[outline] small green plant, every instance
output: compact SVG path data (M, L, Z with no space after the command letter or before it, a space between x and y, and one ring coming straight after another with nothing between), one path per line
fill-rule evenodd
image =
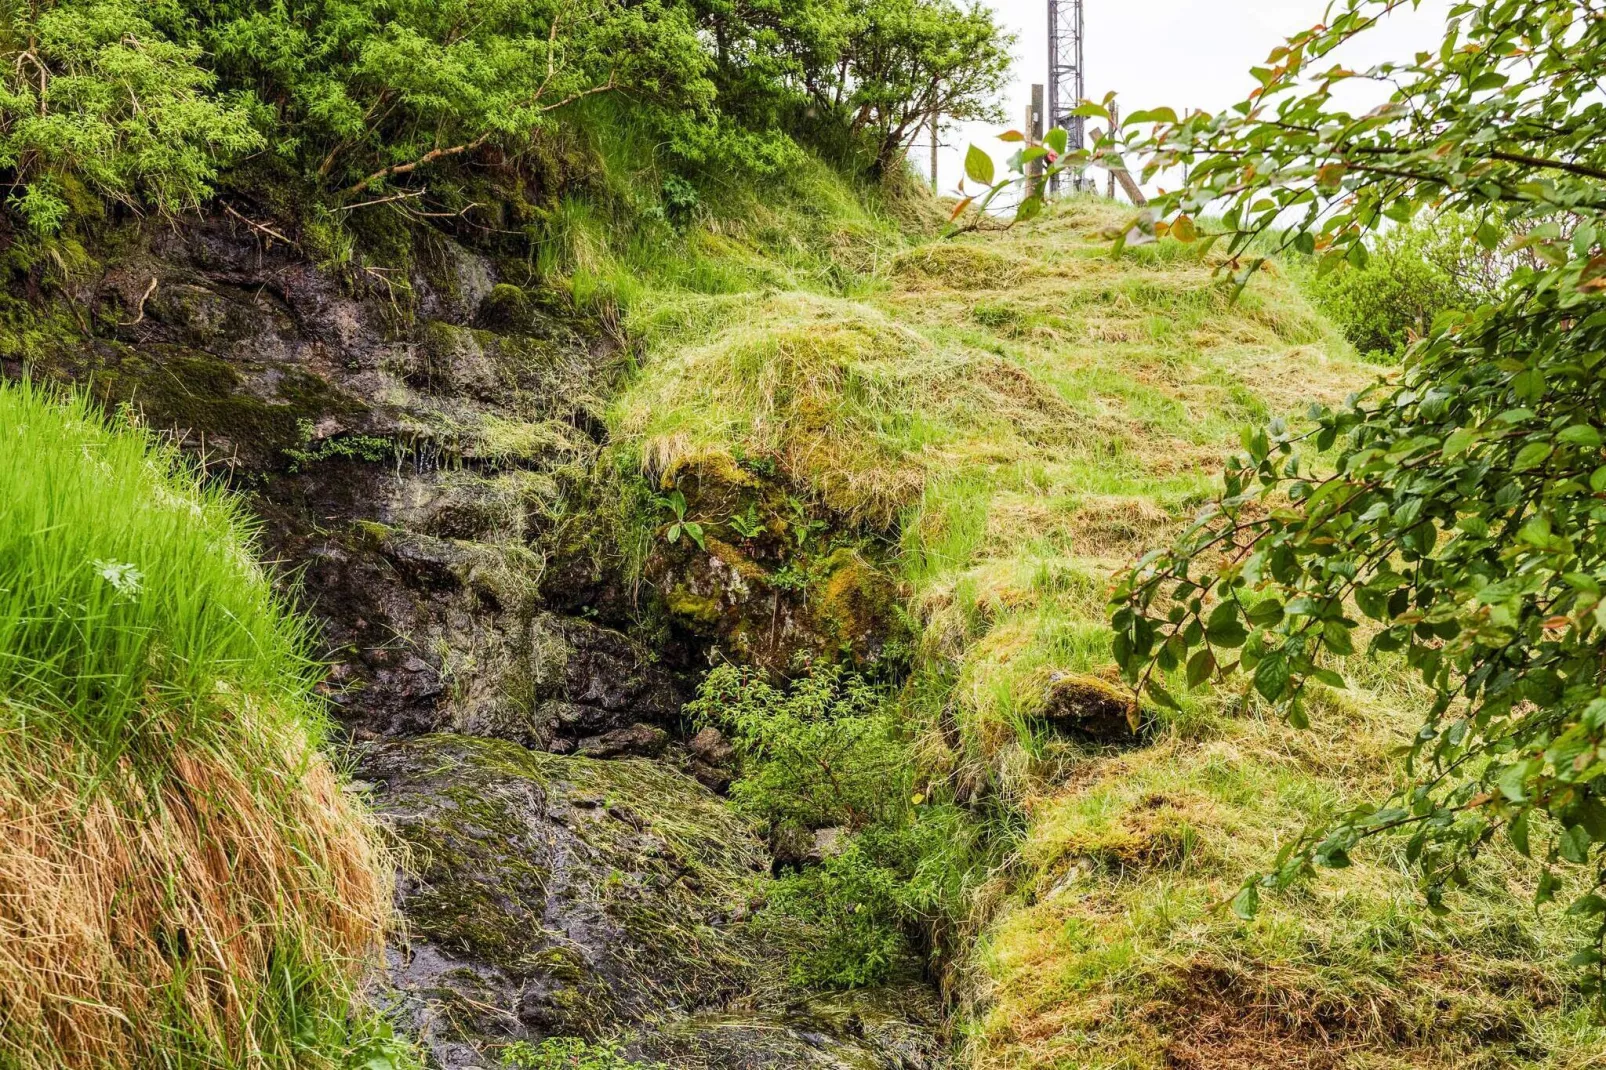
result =
M313 444L314 427L309 420L300 420L297 427L304 446L283 449L291 473L299 472L306 467L330 459L349 459L375 463L394 458L400 450L398 444L388 438L366 435L343 435L324 439Z
M745 513L732 515L727 522L732 531L745 540L755 539L765 531L765 526L757 514L756 504L750 503Z
M809 577L807 569L795 561L788 561L768 578L770 586L778 590L799 591L806 589L808 585Z
M668 512L673 517L664 530L666 541L672 544L678 543L683 534L692 540L701 549L706 549L704 528L699 522L687 519L687 504L682 491L674 490L666 496L655 497L654 502L659 508Z
M639 1070L668 1070L662 1063L629 1060L615 1041L592 1042L576 1038L550 1038L536 1044L526 1041L515 1041L502 1048L499 1055L502 1066L511 1070Z
M794 496L788 496L788 505L792 515L790 523L790 529L798 549L804 549L812 537L827 528L826 522L810 516L806 503Z
M793 979L807 985L850 988L879 982L913 959L910 935L926 920L958 909L975 868L971 854L974 841L969 818L950 803L930 803L916 785L916 754L886 693L839 666L808 664L790 687L776 687L755 671L724 664L709 674L687 711L696 723L720 727L736 746L741 770L730 791L733 804L759 822L776 841L808 840L820 829L837 829L835 844L818 863L780 877L757 923L789 950Z

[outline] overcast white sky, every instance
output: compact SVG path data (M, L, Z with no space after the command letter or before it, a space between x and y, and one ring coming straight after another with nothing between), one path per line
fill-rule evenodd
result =
M1086 94L1095 100L1114 89L1125 111L1164 105L1215 111L1243 99L1256 84L1247 72L1287 37L1322 20L1328 0L1085 0L1086 40ZM968 124L947 129L939 162L940 190L951 193L961 178L964 148L973 141L990 152L1001 165L1011 150L992 139L1001 129L1020 127L1032 84L1046 82L1046 0L989 0L1003 22L1018 34L1014 79L1005 102L1010 118L1005 124ZM1451 0L1423 0L1419 10L1398 12L1364 36L1341 59L1356 69L1387 59L1403 59L1437 44ZM924 174L927 148L921 143L913 156Z

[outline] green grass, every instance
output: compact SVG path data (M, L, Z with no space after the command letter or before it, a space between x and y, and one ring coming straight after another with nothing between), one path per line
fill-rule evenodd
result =
M1388 793L1396 773L1390 751L1417 722L1419 699L1387 665L1359 666L1353 690L1299 734L1236 694L1189 695L1180 713L1152 714L1143 739L1101 749L1055 733L1040 717L1055 675L1110 673L1104 601L1112 572L1169 533L1207 499L1241 426L1341 397L1375 377L1276 264L1235 303L1201 250L1168 239L1112 259L1097 233L1123 215L1099 200L1069 200L1031 224L946 242L911 243L841 288L755 286L749 294L674 297L641 316L642 370L611 411L617 447L665 486L694 470L703 480L741 458L764 458L818 507L894 539L911 610L924 632L903 705L933 781L994 819L994 854L1015 853L953 925L981 933L974 954L956 964L970 1064L987 1068L1569 1067L1591 1065L1606 1039L1573 987L1567 919L1528 907L1530 872L1512 858L1490 855L1475 885L1444 918L1429 913L1392 843L1358 860L1356 867L1269 902L1260 920L1243 924L1220 906L1300 828L1351 801Z
M0 1069L150 1066L213 1068L325 1067L409 1058L357 996L360 977L373 962L390 906L391 874L371 821L317 750L325 734L303 622L283 609L254 556L251 531L238 504L137 428L109 424L85 403L24 382L0 383L0 698Z
M60 402L26 381L0 389L0 425L8 442L0 458L0 691L5 697L0 727L34 737L64 735L110 759L167 745L147 734L152 705L165 710L173 728L194 742L214 745L232 734L233 724L214 712L220 696L237 693L277 696L269 715L321 735L322 724L310 691L317 677L301 621L283 610L250 552L251 532L238 505L221 491L175 471L176 457L153 447L143 432L114 430L78 400Z

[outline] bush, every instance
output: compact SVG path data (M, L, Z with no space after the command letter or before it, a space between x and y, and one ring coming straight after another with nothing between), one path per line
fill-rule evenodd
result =
M14 189L7 202L36 233L54 233L73 215L74 192L87 188L80 202L93 205L95 198L172 212L196 205L209 194L221 166L264 144L246 99L216 93L214 76L200 64L201 48L165 37L131 0L90 0L50 3L31 5L6 4L0 26L0 170L12 171Z
M744 812L760 821L774 838L795 831L841 826L854 831L898 821L908 809L912 768L909 751L882 692L837 666L813 665L788 689L775 688L757 671L726 665L715 668L704 680L697 698L686 710L697 722L718 727L732 735L743 773L731 790L732 801Z
M1498 266L1477 243L1474 226L1457 215L1420 219L1380 235L1361 259L1361 266L1347 264L1313 279L1309 289L1316 302L1361 354L1373 360L1397 360L1412 341L1425 335L1437 315L1448 310L1470 310L1490 295L1498 279Z
M252 554L251 533L237 504L135 428L110 428L83 401L62 401L26 383L0 385L0 800L0 1063L10 1070L162 1065L294 1067L356 1059L374 1066L398 1064L406 1051L367 1016L353 1013L359 976L375 960L390 907L392 877L370 821L316 749L324 730L303 623L282 608Z
M811 986L855 987L876 983L914 961L913 952L941 919L957 911L971 872L972 836L968 818L952 804L933 804L916 791L917 759L886 694L836 666L811 665L789 688L776 688L751 671L723 665L710 672L688 712L699 721L730 731L741 765L731 791L733 803L763 824L773 839L812 835L819 828L841 828L837 846L816 864L779 877L758 924L791 950L793 980Z

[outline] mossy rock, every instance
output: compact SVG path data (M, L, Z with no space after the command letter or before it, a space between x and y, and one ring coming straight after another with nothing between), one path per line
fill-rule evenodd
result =
M1056 672L1049 672L1042 682L1043 694L1036 715L1057 731L1074 737L1101 743L1128 743L1136 741L1143 721L1142 712L1131 692L1110 680L1096 674Z
M768 1011L749 1010L704 1014L666 1024L639 1037L628 1048L629 1054L680 1070L942 1070L952 1064L945 1046L938 1039L942 1015L930 991L917 986L853 991L799 999L782 1008Z
M814 628L823 639L835 645L841 657L858 662L874 662L895 651L894 644L908 642L911 637L906 619L901 612L902 592L887 571L872 564L859 550L842 547L829 556L817 569L820 578L810 597L809 612Z
M500 1041L555 1035L598 1037L672 1008L716 1007L777 982L745 926L750 901L767 873L768 859L749 827L706 788L661 764L637 760L603 761L535 753L505 742L458 736L430 736L368 748L361 759L361 774L375 784L373 802L411 852L412 866L399 891L408 937L394 957L391 981L414 1029L445 1046L483 1047ZM495 1012L454 1028L436 1009L443 991Z

